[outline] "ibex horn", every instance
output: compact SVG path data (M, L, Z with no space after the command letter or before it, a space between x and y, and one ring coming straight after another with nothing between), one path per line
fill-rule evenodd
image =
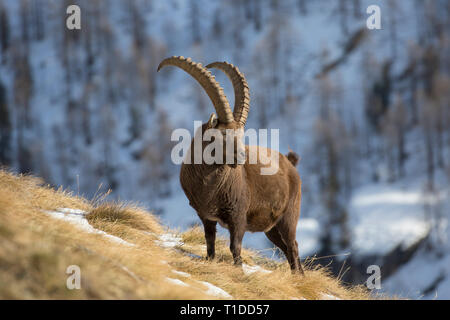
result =
M204 89L210 98L218 115L219 121L223 123L230 123L234 121L233 115L230 108L228 101L221 87L212 74L199 63L195 63L189 58L185 58L182 56L173 56L165 59L159 64L158 71L162 68L169 65L179 67L189 74L196 80L197 80Z
M243 73L241 73L237 67L229 63L225 62L215 62L206 66L206 68L216 68L222 70L228 77L231 81L233 86L235 98L234 111L233 113L235 121L239 123L244 127L248 116L250 101L249 87Z

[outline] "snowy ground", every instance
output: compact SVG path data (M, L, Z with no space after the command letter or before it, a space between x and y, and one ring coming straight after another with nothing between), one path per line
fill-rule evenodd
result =
M448 241L448 214L450 206L447 189L442 185L438 188L439 191L432 195L425 193L421 179L407 183L385 184L375 184L360 188L355 193L350 204L351 222L351 230L353 230L353 254L377 254L384 255L399 245L405 248L415 243L430 234L429 240L433 247L432 249L426 244L416 253L410 261L387 279L381 278L382 292L412 299L450 299L450 249ZM437 179L439 183L441 179Z
M133 244L126 241L118 237L109 234L101 230L99 230L91 226L85 216L89 213L78 209L65 208L61 208L55 211L43 211L52 217L66 221L76 226L86 232L98 234L103 236L114 242L125 245L130 246L134 246Z
M450 299L450 255L448 250L441 255L430 252L425 248L417 253L409 263L404 266L392 276L385 281L382 280L382 288L384 292L394 292L400 296L416 299Z
M425 199L421 191L414 188L377 184L358 189L352 198L350 205L350 228L352 232L353 253L365 255L374 254L386 254L401 244L405 249L427 235L430 228L429 223L425 220L424 209Z

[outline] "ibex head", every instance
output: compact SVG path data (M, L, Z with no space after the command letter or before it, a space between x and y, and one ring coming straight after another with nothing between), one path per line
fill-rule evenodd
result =
M169 65L175 66L181 68L193 77L204 89L210 98L213 104L217 114L212 114L207 122L202 127L202 136L206 135L208 130L214 129L218 132L223 143L223 163L230 163L230 157L226 158L230 151L233 153L233 161L232 165L242 164L245 159L245 147L242 140L244 127L248 116L250 98L249 93L249 88L244 76L238 68L226 62L218 62L212 63L204 67L199 63L195 63L189 58L175 56L163 60L158 67L158 71L162 68ZM222 70L229 78L232 82L235 96L234 112L232 112L228 101L221 87L209 70L209 68L216 68ZM213 133L211 141L203 144L203 149L215 140L219 138L219 135ZM232 146L230 142L233 142Z

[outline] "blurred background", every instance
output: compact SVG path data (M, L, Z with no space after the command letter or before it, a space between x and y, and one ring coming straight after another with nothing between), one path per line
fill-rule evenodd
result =
M183 229L200 222L190 207L178 183L179 167L171 163L171 133L174 128L186 128L193 132L193 120L206 121L214 108L202 88L183 71L170 67L157 74L156 68L163 57L182 55L204 64L226 60L238 66L248 80L252 100L247 128L280 128L280 151L286 153L289 147L301 156L299 171L303 181L303 202L298 234L301 257L314 257L315 263L328 264L334 273L350 283L364 283L368 276L367 267L374 264L381 267L381 291L413 298L450 298L450 246L448 242L450 203L450 3L446 0L378 0L382 15L382 30L366 29L366 8L375 1L357 0L231 0L225 1L197 0L79 0L0 0L0 163L14 171L41 176L49 183L88 197L111 190L110 198L139 202L157 213L169 227ZM266 255L277 256L263 234L246 234L244 243ZM65 9L73 3L81 7L81 30L67 30ZM230 101L234 101L231 85L223 74L216 74Z

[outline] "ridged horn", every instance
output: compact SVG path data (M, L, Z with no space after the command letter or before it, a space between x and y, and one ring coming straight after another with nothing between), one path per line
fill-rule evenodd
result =
M230 108L228 101L221 87L212 74L199 63L193 62L190 58L186 58L182 56L174 56L164 59L159 65L157 71L166 66L175 66L180 68L189 74L198 82L199 82L210 98L216 111L220 122L225 123L230 123L234 121L233 115Z
M216 68L222 70L228 77L231 81L233 86L235 98L234 110L233 112L235 121L240 123L243 126L245 126L249 111L250 101L249 87L245 78L244 74L235 66L229 63L225 62L215 62L206 66L206 68Z

